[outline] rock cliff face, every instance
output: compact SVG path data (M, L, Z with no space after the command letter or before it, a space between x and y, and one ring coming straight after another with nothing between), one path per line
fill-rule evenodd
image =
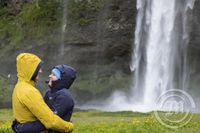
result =
M59 4L58 3L57 12L61 14L60 20L60 25L57 29L48 31L40 38L35 37L35 34L30 33L29 37L25 35L23 41L18 45L9 44L11 39L10 34L0 37L3 43L0 45L2 52L0 62L4 64L1 68L1 73L5 76L11 74L11 79L16 80L15 61L16 55L21 52L31 52L37 54L45 61L44 74L42 78L44 80L48 75L52 66L59 64L68 64L76 68L78 72L77 80L74 84L72 91L79 101L83 99L88 100L106 97L110 95L113 90L121 89L128 90L130 86L131 74L129 67L129 63L131 59L132 44L134 39L135 18L136 12L136 0L113 0L81 1L70 0L66 3L63 2ZM36 4L38 5L31 10L39 10L43 8L42 5L46 1L40 0L38 4L31 0L29 1L20 1L17 3L10 3L8 2L6 6L11 7L19 7L15 10L12 10L12 14L17 15L24 11L26 6L22 4ZM23 28L27 26L26 22L18 24ZM65 15L67 21L63 21L63 14ZM42 82L40 88L46 87ZM63 25L65 27L64 32L62 29ZM84 1L87 5L83 5ZM34 29L30 32L34 33ZM67 7L66 10L62 8ZM28 31L28 29L22 31ZM9 69L8 66L12 66ZM36 24L35 29L38 24Z
M71 19L75 16L70 16L70 12L66 12L66 25L64 33L61 29L63 22L61 22L60 29L58 28L55 32L49 31L48 34L48 39L44 37L39 39L24 39L22 47L10 48L10 51L6 46L6 53L1 56L1 74L6 75L10 74L15 76L15 56L20 52L32 52L38 55L45 60L44 75L42 79L46 78L52 66L63 63L68 64L76 68L78 71L77 79L73 86L73 92L79 102L84 101L81 99L88 100L107 97L114 90L122 89L126 91L130 88L131 80L131 73L129 68L129 64L131 60L132 46L134 39L134 35L137 11L136 8L136 0L101 0L104 2L102 7L98 7L98 10L90 11L86 10L78 13L78 17L83 17L83 19ZM193 71L192 72L197 84L199 78L196 75L199 69L199 65L198 61L200 58L200 1L196 0L193 12L192 10L193 16L191 22L192 26L191 31L191 37L189 47L189 53ZM5 51L3 43L1 46L1 51ZM74 7L68 7L67 10L74 9ZM4 38L0 37L5 42L6 35ZM63 34L64 39L60 38ZM75 11L79 11L77 8ZM44 85L40 86L44 88ZM72 12L72 14L77 15Z
M192 13L191 29L190 40L189 46L189 50L191 55L191 59L195 61L194 62L198 63L196 62L199 62L196 60L199 60L200 54L200 1L196 0L195 3ZM193 65L197 67L200 65Z
M136 0L129 0L125 1L121 0L108 0L102 8L96 15L96 20L88 25L80 27L76 27L70 26L66 28L66 43L65 47L79 47L77 52L84 54L81 52L81 48L85 49L87 48L91 50L85 51L84 56L80 56L79 61L83 60L88 61L89 65L90 63L94 64L95 60L96 60L98 64L109 64L116 63L115 67L129 74L129 65L130 57L132 49L132 44L134 35L135 21L136 9L135 4ZM77 57L79 54L77 53Z
M134 40L135 18L136 14L136 0L107 0L101 10L95 14L95 21L92 21L90 24L82 26L78 26L69 22L66 27L65 38L64 45L55 45L50 48L52 52L50 52L52 58L48 58L48 62L56 61L56 58L59 65L62 61L73 66L78 69L77 83L75 83L74 88L74 94L77 94L80 99L84 99L89 100L93 98L97 99L98 98L106 97L111 94L113 90L121 89L128 90L130 87L131 74L129 66L130 60L131 60L132 44ZM58 55L64 48L64 55ZM57 48L57 51L53 50Z
M189 53L189 63L191 75L189 76L191 77L190 88L194 95L194 96L198 97L199 92L200 74L200 67L199 63L200 57L200 2L199 0L195 0L194 9L193 7L192 13L192 17L190 22L191 26L190 40L188 49Z

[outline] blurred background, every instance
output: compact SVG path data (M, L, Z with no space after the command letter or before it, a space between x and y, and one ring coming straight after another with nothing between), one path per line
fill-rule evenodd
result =
M16 56L22 52L30 52L35 54L45 61L44 69L37 86L43 95L48 88L45 81L50 73L53 66L60 64L66 64L74 67L77 71L77 78L73 85L70 89L76 102L76 107L82 107L94 105L101 106L106 105L106 101L114 99L109 99L116 91L122 93L124 97L132 97L135 75L135 71L129 66L134 62L132 54L135 49L135 34L137 14L138 13L136 0L0 0L0 89L0 107L11 107L11 96L17 78L16 71ZM200 1L196 0L193 7L187 10L187 26L188 31L187 60L189 77L187 80L188 84L187 91L196 101L200 101L200 61ZM117 99L122 95L116 95ZM179 20L176 24L179 25ZM119 101L119 104L124 104Z

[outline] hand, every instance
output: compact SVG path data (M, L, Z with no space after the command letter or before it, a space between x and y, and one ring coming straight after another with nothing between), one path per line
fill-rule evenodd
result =
M52 86L52 80L50 78L48 85L51 86Z
M16 133L20 133L18 129L18 125L21 124L15 120L12 122L11 128L12 126L12 130Z

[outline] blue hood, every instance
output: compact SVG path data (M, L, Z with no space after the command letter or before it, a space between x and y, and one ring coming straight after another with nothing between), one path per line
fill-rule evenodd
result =
M69 89L72 84L76 78L76 70L73 68L69 66L62 64L64 65L60 65L53 67L59 69L61 73L61 79L56 80L58 81L54 81L53 80L52 85L50 88L54 90L59 90L64 88Z

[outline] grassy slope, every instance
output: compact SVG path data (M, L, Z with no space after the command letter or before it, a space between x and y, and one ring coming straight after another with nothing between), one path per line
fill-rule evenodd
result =
M154 113L142 114L144 113L128 112L106 112L91 111L87 112L74 112L72 120L75 125L75 128L74 133L134 133L132 132L141 133L150 133L148 132L157 133L199 133L200 131L200 123L199 125L200 118L200 114L193 114L193 118L192 119L188 124L180 128L176 129L171 129L167 128L159 123L155 118L153 114ZM10 126L10 122L5 123L6 121L10 121L13 119L11 115L12 115L11 110L0 110L0 132L10 133L13 132L9 129L5 129Z

